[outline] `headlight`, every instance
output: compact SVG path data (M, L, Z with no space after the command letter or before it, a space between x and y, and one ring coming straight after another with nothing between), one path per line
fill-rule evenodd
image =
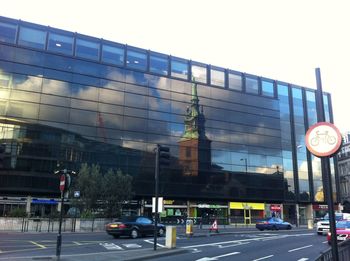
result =
M317 222L317 226L320 226L321 224L321 222Z

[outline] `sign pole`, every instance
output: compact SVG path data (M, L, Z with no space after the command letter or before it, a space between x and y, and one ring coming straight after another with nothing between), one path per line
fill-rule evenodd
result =
M56 256L59 261L60 259L61 250L62 240L62 236L61 232L63 215L64 208L64 194L66 186L66 169L65 169L63 174L61 174L60 178L60 182L61 200L60 218L59 221L59 228L57 237L56 252Z
M158 250L157 249L157 235L158 231L157 227L158 223L158 191L159 173L159 155L160 147L161 146L157 145L156 149L156 153L155 172L155 219L154 238L154 251Z
M335 218L333 198L333 193L331 181L330 162L329 164L330 157L322 157L321 160L322 171L323 175L324 193L327 199L329 219L330 223L331 243L333 260L338 260L338 253L337 238L336 231ZM318 100L318 106L317 106L319 122L325 122L325 112L324 108L323 95L321 77L320 68L316 68L315 73L316 73L317 91L316 100Z

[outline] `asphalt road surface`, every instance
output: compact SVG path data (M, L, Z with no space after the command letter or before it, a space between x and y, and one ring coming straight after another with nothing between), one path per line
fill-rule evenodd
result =
M300 261L313 260L329 247L324 236L318 236L314 230L303 229L287 231L267 231L261 232L257 230L246 230L242 230L214 236L199 235L191 237L187 237L182 234L178 235L176 242L177 249L181 249L186 250L174 256L153 257L151 260L167 261L172 260L179 260L183 261L190 260L202 261L219 260L237 260L241 261L248 260L252 261L265 260L296 260ZM124 260L117 258L118 254L124 254L124 256L130 256L143 250L150 250L151 253L153 248L153 237L149 237L133 239L125 238L115 239L103 232L92 233L64 233L63 238L61 254L65 256L71 256L73 260L84 260L89 261L88 257L96 257L92 260L100 260L104 254L115 254L111 260ZM0 233L0 260L15 260L16 258L35 259L42 257L55 256L56 248L57 234L51 233ZM158 239L158 249L162 249L165 244L165 237Z

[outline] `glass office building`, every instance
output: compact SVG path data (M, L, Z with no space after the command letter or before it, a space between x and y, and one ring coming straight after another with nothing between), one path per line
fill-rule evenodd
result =
M324 204L320 161L309 154L305 147L304 138L307 128L317 121L315 90L283 82L206 64L54 28L1 17L0 24L0 136L2 149L0 169L0 191L3 202L10 197L56 198L59 194L58 178L53 174L58 162L67 168L78 171L82 163L99 164L102 169L119 169L133 177L135 195L140 211L148 213L151 199L154 193L154 149L157 143L170 147L171 163L160 175L160 193L165 199L166 215L186 215L190 216L219 215L250 223L253 219L275 212L292 221L297 216L308 217L317 204ZM324 94L327 121L332 121L331 99L329 94Z

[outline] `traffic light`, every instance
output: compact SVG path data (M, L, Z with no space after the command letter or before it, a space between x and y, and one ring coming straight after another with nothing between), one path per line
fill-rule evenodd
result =
M159 162L159 166L169 166L170 164L170 151L169 147L158 145L158 152Z

